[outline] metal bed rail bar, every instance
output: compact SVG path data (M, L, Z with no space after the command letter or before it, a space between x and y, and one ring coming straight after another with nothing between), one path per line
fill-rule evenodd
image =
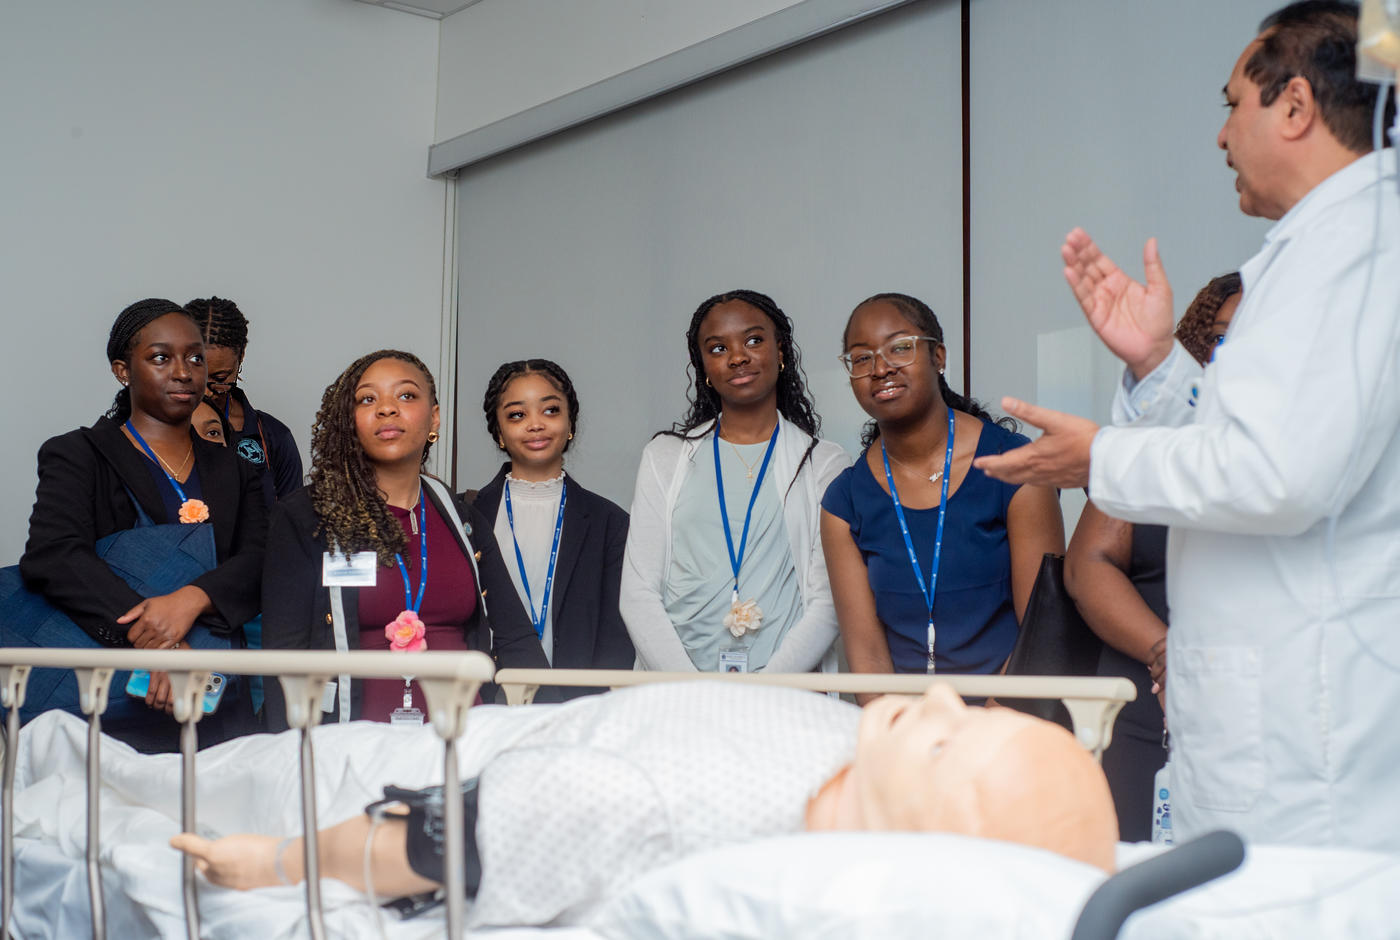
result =
M538 669L499 669L493 681L504 690L508 704L530 703L541 686L618 688L656 682L677 681L724 681L774 685L820 692L890 694L921 694L934 682L946 683L962 697L989 697L999 699L1060 699L1072 718L1076 739L1098 759L1111 742L1112 726L1123 705L1136 698L1136 688L1129 679L1108 677L1055 677L935 674L767 673L651 672L628 670Z
M300 769L308 923L313 940L325 940L317 850L317 818L311 729L319 722L325 685L335 677L392 678L411 672L425 694L429 721L444 743L444 785L446 794L459 788L455 740L464 733L467 715L482 683L491 679L495 666L485 653L421 652L407 659L400 653L365 651L235 651L100 649L0 649L0 703L8 710L3 765L3 820L3 904L0 908L0 937L8 937L14 892L13 789L20 714L31 668L73 669L78 678L81 710L88 716L86 856L93 940L104 940L106 935L99 850L100 732L112 676L119 670L151 669L168 672L174 696L174 717L181 725L181 826L186 831L196 831L195 780L196 725L202 713L202 694L211 672L278 676L286 697L288 722L300 734ZM446 894L449 936L462 937L464 909L464 844L461 800L444 799ZM181 870L187 937L199 940L199 923L194 863L186 856Z

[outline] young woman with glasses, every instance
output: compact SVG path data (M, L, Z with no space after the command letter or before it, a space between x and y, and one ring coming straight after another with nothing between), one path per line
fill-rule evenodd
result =
M255 410L238 384L248 341L248 322L235 303L228 299L210 297L191 300L184 308L198 324L204 338L208 370L206 398L222 417L227 445L243 460L253 465L259 471L267 506L303 486L303 467L294 437L286 425L268 413Z
M865 452L827 488L822 504L822 538L845 650L852 672L999 672L1012 650L1043 553L1064 551L1063 523L1054 489L1000 484L970 466L975 456L1005 451L1028 442L1026 438L1003 427L974 401L952 392L943 377L947 354L940 325L927 305L908 295L885 293L861 302L847 322L841 359L850 376L852 392L871 419L862 440Z
M694 383L690 412L672 430L658 433L645 448L638 473L622 576L621 609L642 668L676 671L809 671L824 663L834 669L835 616L819 538L818 516L821 493L849 461L842 447L818 438L819 424L806 389L790 319L764 294L741 290L710 297L693 314L686 338Z

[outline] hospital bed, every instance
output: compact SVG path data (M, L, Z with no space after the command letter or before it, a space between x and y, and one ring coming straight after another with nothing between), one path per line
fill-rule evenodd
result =
M197 882L192 865L153 840L125 865L143 873L118 885L128 892L103 892L103 875L120 879L123 859L101 854L103 754L100 720L112 671L156 664L170 673L182 732L182 754L168 758L169 787L123 779L121 761L135 762L121 744L105 741L118 791L150 790L149 803L177 793L181 818L169 821L170 831L198 830L239 797L218 791L218 760L247 759L238 749L281 748L269 763L297 759L300 818L267 820L273 832L308 831L306 871L315 872L314 828L357 812L380 780L367 778L358 788L316 780L315 747L342 759L349 753L374 767L346 765L346 776L418 773L418 785L459 780L459 738L466 753L502 745L544 705L474 709L474 735L461 738L479 685L494 678L512 701L525 702L540 685L621 686L661 680L767 682L821 691L919 692L932 681L948 681L963 696L1065 698L1081 744L1098 753L1109 743L1113 718L1134 690L1126 680L842 675L728 676L558 670L493 672L489 659L478 654L415 653L414 672L428 699L429 727L414 732L356 723L317 729L323 686L335 676L399 677L405 668L402 654L362 652L241 652L0 649L0 703L7 709L6 744L18 741L17 714L31 667L75 668L87 722L62 714L41 716L49 753L64 750L51 742L67 737L70 768L85 781L84 899L66 891L74 916L87 915L93 938L105 937L107 923L148 925L152 936L377 936L377 914L345 886L309 877L303 886L241 895ZM836 878L852 858L892 861L890 882L914 869L923 888L937 858L950 903L972 889L956 879L1016 882L1023 929L1016 936L1068 935L1077 922L1076 939L1113 936L1130 909L1232 866L1232 845L1197 847L1189 876L1171 875L1172 861L1182 850L1149 861L1167 872L1123 872L1108 881L1092 869L1024 847L936 834L834 833L807 834L730 847L683 860L654 873L587 923L545 929L487 931L492 940L519 937L590 940L631 935L803 935L802 915L833 923L811 878ZM201 755L198 765L215 777L196 788L195 731L206 674L212 670L280 676L293 732L231 741ZM460 805L445 803L448 862L446 918L387 923L384 934L399 937L462 935ZM17 896L14 819L17 748L6 746L3 773L3 920L10 926ZM60 823L57 846L23 839L34 877L18 880L19 888L79 880L71 831L66 854ZM1393 859L1332 859L1326 867L1360 884L1393 892L1398 884ZM886 903L883 915L904 916L906 935L915 936L947 911L897 911ZM900 935L874 911L857 911L853 935ZM764 897L737 903L748 890L777 895L790 920L775 927ZM724 883L737 871L777 873L776 884ZM26 733L27 784L41 762L36 733ZM721 924L696 916L716 909L742 922ZM973 933L964 921L944 920L949 937ZM793 915L795 895L818 900ZM328 816L318 816L318 800L332 804ZM208 809L196 816L196 791ZM904 897L929 893L912 884ZM468 768L481 754L462 754ZM140 916L125 908L144 903ZM705 896L707 884L722 894Z

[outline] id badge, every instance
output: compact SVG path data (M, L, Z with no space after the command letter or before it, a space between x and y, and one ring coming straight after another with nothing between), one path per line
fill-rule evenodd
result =
M748 673L748 650L741 648L727 648L721 650L719 654L719 671L723 673Z
M330 714L334 712L336 707L338 684L336 680L332 680L325 683L323 687L321 707L322 712L326 714Z
M422 711L414 707L406 708L396 708L391 714L390 719L391 726L400 727L421 727L425 721Z
M376 585L377 569L377 557L375 553L367 551L347 556L343 554L323 553L323 574L322 587L372 587Z

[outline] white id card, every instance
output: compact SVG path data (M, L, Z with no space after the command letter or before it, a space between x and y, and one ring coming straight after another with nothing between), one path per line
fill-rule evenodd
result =
M372 587L376 585L377 569L377 558L374 552L366 551L351 555L323 553L323 575L322 586L331 587Z
M336 680L330 680L323 685L323 690L321 707L323 713L330 714L334 712L336 707L338 684Z
M748 649L732 648L730 649L722 649L719 654L719 671L723 673L746 673L748 669Z

